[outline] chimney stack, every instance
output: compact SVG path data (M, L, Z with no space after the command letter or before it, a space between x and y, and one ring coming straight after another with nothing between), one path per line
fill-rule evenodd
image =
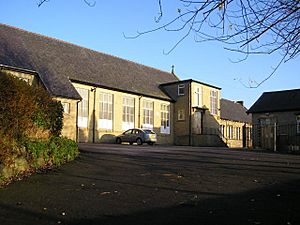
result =
M241 104L243 107L244 105L244 101L236 101L236 103Z

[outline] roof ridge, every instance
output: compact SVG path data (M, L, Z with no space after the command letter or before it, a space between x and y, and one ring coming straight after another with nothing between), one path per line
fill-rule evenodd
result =
M263 92L263 94L274 93L290 92L296 91L300 91L300 88L296 88L294 89L290 89L275 91L271 91Z
M122 58L121 57L112 55L108 53L97 51L93 49L87 47L81 46L77 44L69 42L53 37L37 33L31 31L25 30L21 28L13 26L6 24L0 23L0 26L2 26L17 30L19 31L44 38L58 42L68 45L74 46L78 48L85 49L96 53L105 55L111 57L129 62L137 65L146 67L160 72L167 73L172 75L177 79L179 79L175 74L165 71L159 69L146 65L126 59Z

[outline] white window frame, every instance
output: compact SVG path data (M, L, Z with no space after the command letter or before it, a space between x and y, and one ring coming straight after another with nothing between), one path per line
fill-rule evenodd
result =
M178 87L178 96L184 96L185 94L185 84L179 84Z
M228 125L227 128L227 138L229 139L233 139L233 126L232 125Z
M212 90L210 92L210 111L212 115L217 115L218 113L218 91Z
M241 128L240 127L236 127L236 138L237 140L241 140Z
M184 109L179 109L177 113L177 120L180 121L184 121L185 119L185 113Z
M195 92L196 106L197 106L201 107L202 105L202 88L201 87L197 87Z
M101 92L99 94L99 111L98 128L101 129L105 129L112 130L113 124L113 94L109 93Z
M66 102L61 102L63 109L63 110L65 114L70 114L70 103Z
M88 89L80 88L76 88L78 93L79 93L82 98L82 99L78 104L78 127L82 128L86 128L88 127L88 123L89 107L89 91Z
M161 104L161 127L160 132L163 134L170 134L170 104Z
M152 101L144 100L143 103L143 121L142 128L153 129L154 119L154 102Z
M225 125L222 125L221 123L220 127L220 131L223 137L225 137Z
M123 99L123 104L122 121L122 130L127 130L133 128L134 128L134 124L135 110L135 99L132 97L124 96Z

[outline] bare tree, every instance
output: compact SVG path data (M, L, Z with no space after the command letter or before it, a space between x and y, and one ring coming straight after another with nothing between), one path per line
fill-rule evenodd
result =
M274 75L275 72L281 64L298 56L300 49L300 28L299 24L300 16L300 0L177 0L180 6L177 10L177 15L168 21L164 21L164 15L171 6L164 7L163 0L157 0L159 8L159 16L154 20L158 25L153 29L140 32L133 36L126 36L126 38L136 38L143 35L161 30L172 32L182 32L181 37L166 54L171 52L183 41L192 34L196 42L213 41L219 41L225 44L225 49L243 54L244 56L240 61L247 59L248 56L254 54L271 54L275 52L279 52L283 55L281 59L273 70L271 74L261 81L249 86L250 87L257 87Z
M83 0L85 4L86 4L91 7L94 7L96 5L96 1L91 2L87 0ZM37 6L40 7L45 3L51 1L49 0L40 0L37 2Z
M236 62L245 60L251 55L271 54L277 52L283 55L273 70L266 78L259 82L251 82L247 87L256 88L273 76L282 63L286 62L298 56L300 51L300 0L174 0L165 4L164 0L156 0L158 4L158 16L154 18L157 26L152 29L140 32L133 36L123 35L127 38L137 38L142 35L144 35L162 30L164 31L181 33L181 37L165 55L171 52L182 42L188 37L193 35L196 42L218 41L225 44L225 49L243 54L243 58ZM174 4L177 15L168 20L165 16L166 12L174 10ZM83 0L90 7L94 7L97 1ZM38 7L51 0L39 0Z

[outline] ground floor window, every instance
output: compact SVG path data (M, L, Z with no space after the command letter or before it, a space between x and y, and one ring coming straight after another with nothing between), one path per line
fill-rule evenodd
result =
M297 134L300 134L300 115L297 115L296 120L297 126L296 124L297 128Z
M227 126L227 138L229 139L233 139L233 126L229 126L231 125Z
M134 128L134 98L130 97L123 97L123 106L122 123L122 130L126 130L132 128Z
M99 115L98 128L107 129L112 129L113 115L113 95L109 93L100 93L99 96Z
M165 104L161 104L161 133L170 134L170 105Z
M63 107L64 113L69 114L70 114L70 103L65 102L61 102L61 103Z
M145 128L149 129L153 129L153 120L154 122L153 116L154 118L153 111L153 105L154 105L152 101L143 101L143 122L142 127Z
M80 88L77 88L77 91L82 98L82 99L78 104L78 127L85 128L89 127L88 126L88 106L89 102L88 100L89 94L89 90Z
M241 129L242 128L238 127L236 129L236 138L237 140L241 140Z
M220 125L220 131L223 137L225 137L225 125Z

